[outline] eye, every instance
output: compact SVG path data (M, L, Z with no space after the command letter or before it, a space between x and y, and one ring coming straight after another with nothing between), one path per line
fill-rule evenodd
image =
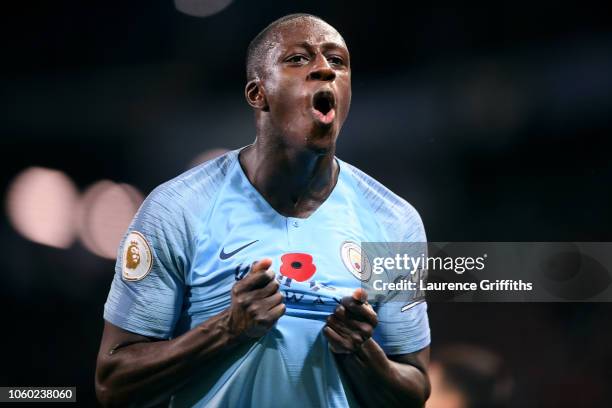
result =
M303 64L307 62L308 62L308 58L305 56L301 54L297 54L291 56L284 61L295 64Z
M327 57L328 62L333 65L344 65L344 61L341 57L334 55Z

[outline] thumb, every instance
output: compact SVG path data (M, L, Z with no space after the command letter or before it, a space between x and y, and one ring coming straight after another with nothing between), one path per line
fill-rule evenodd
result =
M251 273L264 272L269 269L272 264L272 259L268 258L264 258L264 259L254 262L251 269Z
M368 295L366 291L362 288L358 288L353 292L352 297L353 299L361 303L366 303L368 298Z

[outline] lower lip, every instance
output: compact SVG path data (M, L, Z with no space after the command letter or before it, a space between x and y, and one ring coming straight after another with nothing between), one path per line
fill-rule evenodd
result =
M313 109L314 115L316 119L320 122L324 124L331 124L333 121L335 117L335 109L331 109L327 114L323 114L323 113L315 109Z

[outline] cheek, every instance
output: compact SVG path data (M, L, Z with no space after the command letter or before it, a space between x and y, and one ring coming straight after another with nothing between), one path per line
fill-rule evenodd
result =
M350 74L345 74L337 77L336 82L337 80L337 88L339 92L342 96L344 102L346 106L350 105L351 95L351 78Z
M304 89L298 81L285 80L285 81L275 83L274 88L271 88L269 94L268 101L271 111L280 116L295 116L301 114L301 107L305 99Z
M351 101L352 95L350 84L350 81L346 88L343 89L342 94L342 112L340 112L343 121L345 120L348 115L350 108Z

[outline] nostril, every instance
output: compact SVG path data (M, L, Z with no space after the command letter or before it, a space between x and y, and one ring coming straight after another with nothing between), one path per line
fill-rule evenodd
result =
M313 71L309 74L309 78L313 80L318 80L329 81L335 79L335 75L336 76L334 71L330 69L321 69Z

